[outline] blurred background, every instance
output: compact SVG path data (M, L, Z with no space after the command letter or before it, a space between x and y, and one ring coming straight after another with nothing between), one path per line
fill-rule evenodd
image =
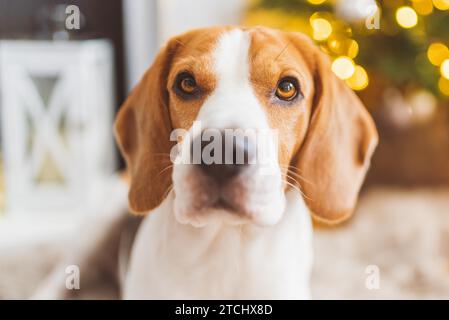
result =
M27 298L61 257L72 240L83 238L82 224L94 215L107 214L125 201L119 173L124 167L113 141L111 128L114 115L128 93L151 63L160 45L173 35L197 27L228 24L259 25L307 33L331 58L333 72L356 91L375 119L380 135L380 141L354 217L342 225L332 228L315 226L315 265L312 282L314 298L392 299L427 298L448 299L449 292L449 0L239 0L217 1L197 0L188 2L180 0L80 0L76 1L36 0L0 0L0 103L1 126L0 211L0 298ZM84 297L113 298L115 294L107 287L99 292ZM372 284L373 269L377 280Z

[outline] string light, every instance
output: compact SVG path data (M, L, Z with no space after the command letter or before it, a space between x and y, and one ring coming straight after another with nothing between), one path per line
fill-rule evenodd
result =
M433 0L433 5L438 9L443 11L445 10L449 10L449 0Z
M309 3L313 5L318 5L322 4L327 0L308 0Z
M338 77L344 80L348 79L353 75L355 70L355 66L353 60L350 58L346 56L340 56L333 61L332 66L332 70L336 75Z
M427 56L429 60L432 64L436 66L440 66L443 61L447 59L449 59L449 49L444 44L440 43L436 42L438 43L432 43L429 47L427 51Z
M396 12L396 18L397 22L401 27L406 28L411 28L417 25L418 19L417 15L414 9L410 7L406 6L402 7L400 7Z
M331 34L332 32L332 26L329 21L323 18L315 18L310 21L313 31L313 35L312 35L315 40L320 41L326 40Z
M449 79L449 59L447 59L443 61L440 67L440 71L442 76L447 79Z
M354 72L352 76L346 80L346 83L354 90L362 90L366 88L368 86L369 82L368 74L362 66L356 65L354 69Z

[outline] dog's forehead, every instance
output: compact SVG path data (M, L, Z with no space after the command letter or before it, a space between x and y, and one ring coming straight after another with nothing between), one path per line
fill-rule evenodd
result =
M240 31L248 36L252 53L255 55L263 49L263 53L267 55L273 54L275 55L279 53L279 49L283 48L291 41L286 37L286 33L281 31L261 27L251 28L225 27L215 27L213 28L197 29L181 35L176 38L176 41L179 45L178 56L192 55L199 56L210 54L213 50L226 35L226 34L233 33Z
M308 71L308 66L301 51L308 51L309 43L303 43L298 46L288 35L288 33L276 30L261 27L249 28L223 27L217 27L213 28L199 29L185 34L176 39L179 45L179 47L173 61L173 67L179 66L183 67L191 65L193 69L198 68L202 72L205 68L209 68L211 72L217 72L216 68L212 67L224 61L215 61L218 59L227 60L225 54L230 54L234 56L237 52L246 51L246 56L248 65L251 73L256 77L263 73L276 74L284 70L292 69L304 71L306 78ZM216 56L221 48L222 54ZM223 55L223 50L228 51Z
M211 55L217 43L222 35L230 30L229 28L219 27L214 28L199 29L188 32L179 36L174 39L177 45L177 49L174 58L175 63L179 61L185 60L186 58L197 59L206 58Z
M250 35L251 39L251 47L250 54L252 58L257 58L261 56L267 57L268 56L279 57L279 53L289 53L283 49L289 48L290 41L287 37L286 33L279 30L270 29L259 27L255 28L245 30Z

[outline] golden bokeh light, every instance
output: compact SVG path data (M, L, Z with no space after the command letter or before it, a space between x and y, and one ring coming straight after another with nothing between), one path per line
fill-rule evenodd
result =
M427 56L429 60L432 64L436 66L440 66L443 61L447 59L449 59L449 51L448 47L441 43L437 42L436 43L432 43L429 47L427 51Z
M310 4L314 5L318 5L322 4L327 0L307 0Z
M349 57L353 59L356 57L359 51L359 47L358 43L354 40L351 40L350 43L349 47L347 51L348 58Z
M445 10L449 10L449 0L433 0L433 5L438 9L443 11Z
M356 65L354 69L354 72L351 77L349 77L346 81L347 84L354 90L361 90L365 89L368 85L369 84L369 80L368 75L364 68L358 65Z
M341 40L334 37L333 37L328 40L328 47L333 51L331 52L337 53L341 53Z
M412 0L412 5L414 9L418 14L423 15L428 15L432 13L433 11L433 9L432 0Z
M440 67L440 71L442 76L447 79L449 79L449 59L447 59L443 61Z
M310 21L312 28L313 32L312 36L315 40L320 41L326 40L331 34L332 32L332 26L330 22L323 18L315 18Z
M355 71L355 67L354 63L352 59L346 56L340 56L333 61L332 66L332 70L336 75L336 76L344 80L348 79L353 75Z
M438 84L439 89L442 94L449 96L449 79L443 78L445 77L440 77Z
M397 22L401 27L406 28L411 28L417 25L418 20L418 16L413 8L406 6L404 6L397 9L396 14L396 18Z

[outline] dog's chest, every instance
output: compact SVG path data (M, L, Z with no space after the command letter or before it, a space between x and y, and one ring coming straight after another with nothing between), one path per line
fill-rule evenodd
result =
M136 239L124 288L124 297L132 299L261 299L291 298L298 299L309 298L309 279L312 260L312 229L309 215L302 199L296 192L291 191L287 196L287 209L281 222L277 226L266 228L216 225L197 228L177 223L171 211L173 198L169 198L143 222Z

